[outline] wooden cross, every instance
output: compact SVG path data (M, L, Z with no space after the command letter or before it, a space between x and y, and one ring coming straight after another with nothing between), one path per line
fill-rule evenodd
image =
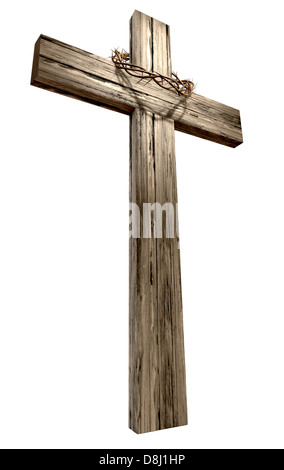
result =
M113 62L45 36L41 35L35 45L31 84L52 91L126 114L130 116L130 202L135 203L140 210L138 224L142 226L143 203L177 204L177 192L174 129L234 148L243 142L239 111L227 106L195 94L187 98L161 88L152 82L146 84L116 68ZM167 237L163 226L162 238L130 237L129 344L129 427L138 434L187 424L187 412L182 305L179 246L177 230L171 238ZM135 10L130 22L130 62L161 74L172 76L169 26Z

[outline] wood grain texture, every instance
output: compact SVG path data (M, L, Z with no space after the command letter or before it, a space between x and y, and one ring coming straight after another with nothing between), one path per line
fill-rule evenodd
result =
M137 433L143 433L187 424L187 412L181 288L180 259L177 235L167 239L164 226L162 238L130 238L130 305L129 332L130 336L129 359L129 427ZM135 202L140 208L140 225L143 226L143 203L177 203L177 192L174 129L174 120L138 108L131 114L130 125L130 202ZM165 74L171 74L170 42L168 26L136 11L131 19L130 28L130 52L132 61L146 68Z
M136 107L174 120L176 130L232 147L235 147L242 143L242 134L239 110L195 94L190 98L180 97L172 92L162 89L153 83L138 83L138 79L128 75L122 70L118 70L111 60L103 58L45 36L41 35L36 43L31 84L46 89L126 114L131 114ZM160 39L156 39L156 45L159 46ZM149 59L145 67L149 66Z

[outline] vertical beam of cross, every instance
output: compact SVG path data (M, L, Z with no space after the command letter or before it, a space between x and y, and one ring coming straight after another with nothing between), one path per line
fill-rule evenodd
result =
M183 323L179 248L176 230L173 238L167 238L164 226L162 238L143 238L143 203L172 203L176 208L177 192L174 130L174 121L136 107L130 118L130 202L137 204L140 210L141 238L130 238L130 291L129 346L129 427L138 434L187 424L187 415ZM130 62L171 77L171 62L169 26L139 12L135 11L130 21Z

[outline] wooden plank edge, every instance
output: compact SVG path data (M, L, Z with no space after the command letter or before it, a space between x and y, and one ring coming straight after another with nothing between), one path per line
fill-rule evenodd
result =
M118 112L125 115L130 115L135 108L127 109L123 109L117 106L115 102L106 101L102 101L101 96L97 96L93 94L92 97L85 95L81 94L77 94L75 90L71 88L65 89L58 87L55 82L48 81L41 78L37 76L30 85L59 94L65 96L94 105L110 110Z
M33 85L38 74L39 58L41 36L42 38L41 34L35 44L34 49L33 61L31 79L30 84Z
M240 128L240 138L238 139L229 138L229 137L214 133L198 127L190 126L188 124L184 125L181 121L175 121L174 124L175 130L200 138L232 148L235 148L242 144L243 142L242 130Z

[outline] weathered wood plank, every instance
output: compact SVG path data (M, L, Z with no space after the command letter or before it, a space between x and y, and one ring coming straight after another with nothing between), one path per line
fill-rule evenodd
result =
M180 257L177 234L172 238L167 238L164 223L162 238L143 238L130 238L130 272L129 335L129 427L137 433L153 431L187 424L187 412L182 305L180 267ZM174 120L138 108L131 114L130 127L130 202L137 204L140 210L140 226L143 227L143 203L172 203L176 208L177 198L177 189L174 132ZM171 74L170 42L168 26L136 11L131 19L130 28L130 52L133 62L164 74Z
M174 120L175 129L199 137L232 147L235 147L242 143L242 135L239 111L233 108L195 94L190 98L180 97L172 92L162 89L153 83L138 83L138 79L128 75L122 70L118 70L111 60L103 58L45 36L41 35L38 40L35 47L31 84L35 86L59 93L126 114L131 114L137 106L142 110L151 112Z

